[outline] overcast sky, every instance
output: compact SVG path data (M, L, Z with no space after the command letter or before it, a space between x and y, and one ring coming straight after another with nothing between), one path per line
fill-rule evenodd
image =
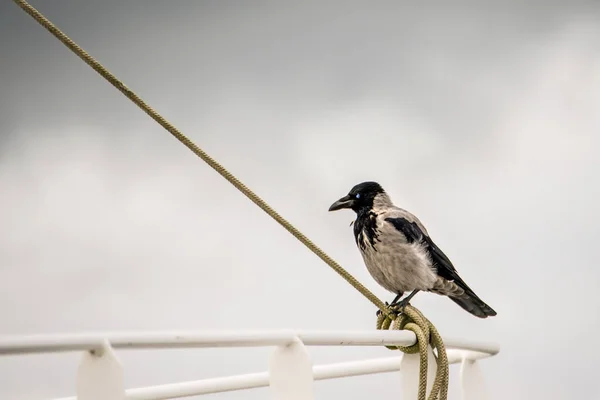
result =
M327 213L328 206L361 180L377 180L397 204L417 214L470 286L499 313L497 317L480 321L439 295L419 294L413 302L433 321L444 336L500 343L500 356L481 362L493 399L578 399L597 393L597 351L592 340L600 326L596 240L600 237L600 134L600 8L595 2L428 2L427 6L406 2L132 1L79 2L38 0L31 3L200 146L228 168L384 300L394 297L378 287L366 271L349 227L352 212ZM376 309L334 272L13 4L2 1L0 13L0 334L162 329L373 329ZM121 351L127 388L266 370L270 349L170 351ZM0 398L28 400L72 395L79 354L0 357ZM317 382L317 399L393 396L396 374ZM393 355L385 348L310 348L315 364ZM267 389L202 397L218 399L264 399ZM458 399L458 367L451 367L451 399Z

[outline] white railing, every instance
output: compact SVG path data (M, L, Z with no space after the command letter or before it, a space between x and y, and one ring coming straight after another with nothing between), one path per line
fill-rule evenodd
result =
M83 351L84 355L77 373L76 397L67 398L74 400L159 400L270 386L274 400L314 400L313 381L388 372L403 372L399 375L403 399L417 399L419 364L419 354L388 357L333 364L313 366L305 346L354 346L411 345L415 343L415 335L409 331L390 331L372 330L355 332L283 331L251 332L173 332L117 334L36 335L13 337L0 337L0 355L74 351ZM276 346L271 358L268 372L231 376L125 390L122 367L113 349L244 347L252 346ZM485 387L477 360L495 355L499 350L497 345L445 339L450 364L461 363L461 377L463 400L482 400L486 398ZM435 361L430 348L428 387L429 392L434 377Z

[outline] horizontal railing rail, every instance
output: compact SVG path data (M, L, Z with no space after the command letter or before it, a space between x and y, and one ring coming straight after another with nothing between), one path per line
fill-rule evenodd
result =
M271 386L277 400L300 399L313 400L313 381L390 372L401 372L401 389L405 398L416 398L418 382L419 354L379 358L332 364L312 366L305 346L410 346L417 341L412 331L388 331L380 330L358 331L300 331L282 330L277 331L209 331L197 332L183 331L151 332L55 334L12 336L0 336L0 355L30 354L55 352L82 351L84 356L78 371L76 397L61 398L60 400L160 400ZM239 347L253 347L258 346L276 346L271 360L269 371L264 372L159 385L125 390L122 367L113 349L153 349ZM460 340L444 339L450 364L461 363L461 378L463 399L485 399L485 389L482 375L477 362L480 358L492 357L500 351L496 344ZM435 371L435 356L429 358L429 372ZM431 375L428 380L428 391L433 379Z
M278 331L183 331L94 333L22 335L18 336L0 336L0 355L7 354L56 352L93 350L102 348L104 342L108 341L112 348L146 349L155 348L196 348L277 346L289 344L299 338L306 346L379 346L386 345L409 346L417 342L414 332L406 330L329 331L302 331L280 330ZM445 347L476 351L493 355L499 352L499 348L496 344L450 339L444 339Z

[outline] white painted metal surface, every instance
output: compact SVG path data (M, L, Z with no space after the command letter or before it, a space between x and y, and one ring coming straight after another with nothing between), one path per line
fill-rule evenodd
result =
M153 332L74 334L55 334L12 336L0 336L0 355L7 354L57 352L101 349L104 341L108 340L113 348L143 349L160 348L198 348L276 346L291 343L297 336L306 346L367 346L396 345L409 346L415 343L415 334L409 331L395 331L370 330L366 331L326 331L245 331L188 332L184 331L166 332ZM459 340L445 339L446 348L457 348L496 354L499 350L498 345Z
M273 353L270 361L269 374L269 384L271 388L272 396L273 400L314 400L313 375L312 364L307 350L298 337L291 343L284 346L278 346Z
M475 400L488 398L487 391L486 392L485 382L479 363L472 359L464 358L461 364L461 383L463 396L463 400Z
M85 351L77 376L77 396L69 400L160 400L270 386L273 400L314 400L313 381L387 372L400 372L398 391L403 398L416 398L418 387L419 355L408 355L317 366L312 367L306 345L355 346L412 345L415 340L414 333L405 331L381 331L373 330L360 332L279 331L271 332L173 332L60 335L41 335L17 337L0 337L0 354L17 354L74 351ZM276 346L272 355L268 372L208 379L124 390L122 368L112 348L175 348L198 347L237 347L241 346ZM444 340L448 349L448 359L451 364L461 362L461 384L464 400L485 400L486 392L482 374L477 360L495 355L500 349L495 345L453 340ZM429 364L428 393L434 380L435 360L430 348Z
M400 368L401 373L400 378L402 390L402 397L405 399L418 399L419 374L420 356L417 352L417 354L405 354L402 358L402 362ZM435 378L436 364L431 347L429 347L428 358L428 364L427 385L426 394L430 392Z
M269 386L269 372L256 373L184 382L131 389L126 390L126 400L161 400L168 399L249 389ZM315 381L383 373L400 372L403 356L395 356L315 366L312 368ZM482 353L472 353L459 350L448 350L449 364L455 364L461 362L464 358L474 356L482 359ZM68 397L55 400L76 400L76 397Z
M104 341L101 349L84 352L82 360L78 369L77 380L77 400L125 400L125 392L123 370L120 362L116 356L108 341Z

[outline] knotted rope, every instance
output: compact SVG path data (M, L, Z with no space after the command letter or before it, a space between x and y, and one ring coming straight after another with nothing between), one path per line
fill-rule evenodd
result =
M421 357L420 368L419 400L425 400L427 373L428 344L431 342L438 352L438 369L434 383L434 387L430 399L434 399L433 394L439 392L441 400L446 400L448 380L448 370L446 353L441 337L433 325L417 310L409 306L405 309L406 314L401 314L398 318L385 304L307 237L280 215L263 200L214 159L201 149L112 74L100 63L79 46L43 15L27 2L23 0L14 0L15 3L86 63L189 149L287 230L376 306L381 310L378 320L378 329L388 329L391 323L393 329L407 329L416 333L418 343L407 348L397 347L402 351L410 353L420 352Z
M409 330L415 333L418 342L411 346L385 346L392 350L399 350L407 354L412 354L419 353L420 357L418 400L447 400L449 374L447 354L441 336L433 324L417 309L410 305L407 305L402 313L398 314L394 314L395 308L389 308L390 312L387 315L383 313L378 313L377 324L377 330ZM435 377L429 397L426 398L428 358L428 347L430 344L437 353L437 368Z

